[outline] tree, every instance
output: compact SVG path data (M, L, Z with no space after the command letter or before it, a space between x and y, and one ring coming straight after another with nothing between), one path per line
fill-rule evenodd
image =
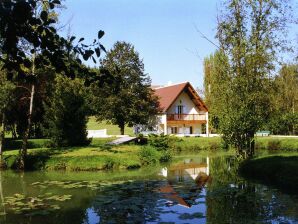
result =
M149 77L144 72L144 65L141 59L140 61L139 55L131 44L124 42L116 42L111 50L107 52L106 57L101 61L102 69L108 71L113 78L113 80L110 84L106 83L100 88L94 84L92 93L93 97L93 102L95 114L98 120L107 120L114 124L118 125L123 136L125 125L132 126L136 124L148 124L150 116L158 114L158 99L153 94L153 92L150 87L151 81Z
M289 19L288 9L290 9L290 5L288 1L274 0L267 1L261 0L252 1L244 0L226 0L225 11L220 15L217 31L217 37L219 41L221 49L229 59L229 68L227 72L228 78L228 85L224 85L226 90L222 99L223 101L219 116L219 129L222 134L225 141L234 146L237 150L238 155L245 158L253 156L254 152L254 133L265 123L268 116L269 101L268 94L269 78L274 70L274 63L277 59L277 51L281 52L286 45L283 35L286 31L287 23Z
M219 116L221 108L225 107L225 101L224 99L229 97L228 88L229 82L230 80L228 76L229 64L228 58L223 51L217 51L204 59L204 90L205 98L204 100L208 108L209 112L209 116L211 129L217 130L219 127Z
M2 155L5 137L5 129L6 119L5 115L9 107L11 102L12 102L13 92L15 88L15 86L11 82L7 80L6 75L7 74L3 71L0 71L0 84L1 82L0 89L0 124L1 122L0 131L0 167L2 167L3 163Z
M61 5L60 0L49 0L45 1L33 0L14 0L10 1L0 1L0 35L1 39L0 46L0 59L3 63L2 69L6 69L9 71L8 76L11 80L13 71L17 73L17 79L13 81L17 83L21 80L31 84L30 93L30 98L29 111L27 117L27 127L24 133L23 140L23 145L19 152L18 166L20 170L25 168L25 158L27 154L27 145L31 126L33 107L34 107L35 83L38 78L35 73L36 70L50 64L55 68L56 72L72 77L77 73L89 74L88 70L83 70L79 65L82 61L77 55L75 64L73 61L73 54L81 55L85 61L91 58L95 63L94 53L99 57L100 53L104 48L98 41L104 34L103 30L98 32L98 38L90 45L82 44L84 38L80 38L75 46L74 41L77 37L73 37L66 39L58 35L55 25L57 21L50 16L54 11L57 6ZM86 79L86 83L90 83L90 80ZM90 75L91 80L93 74Z
M298 80L298 64L284 64L280 70L278 75L272 80L272 90L270 95L271 97L271 110L270 119L268 127L273 133L278 134L291 134L295 135L298 130Z
M73 80L69 78L61 76L57 76L55 80L55 87L54 92L52 96L49 100L48 105L46 105L46 119L48 123L48 134L55 146L77 146L86 145L91 142L87 139L87 133L86 129L87 121L87 115L89 111L87 106L86 95L86 88L84 85L83 80L77 78Z

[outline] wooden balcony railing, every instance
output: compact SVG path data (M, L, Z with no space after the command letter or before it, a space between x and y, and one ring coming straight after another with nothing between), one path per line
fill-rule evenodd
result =
M204 114L167 114L167 120L170 121L180 121L178 120L187 121L205 121L206 119L206 115Z

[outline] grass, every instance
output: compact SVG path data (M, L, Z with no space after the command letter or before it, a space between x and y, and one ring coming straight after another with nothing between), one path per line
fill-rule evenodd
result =
M133 168L140 167L140 161L138 155L140 147L135 145L107 146L106 143L112 139L93 139L91 145L84 147L58 148L54 149L48 148L37 148L28 150L28 159L27 164L29 165L26 169L35 169L58 170L70 170L77 171L102 170L116 168ZM12 150L4 152L4 158L7 162L9 167L13 168L15 160L18 154L18 150Z
M259 150L264 150L264 149L272 151L277 150L294 151L298 151L298 138L280 137L257 137L256 140L256 149Z
M195 152L204 150L211 151L218 151L218 149L223 149L223 144L220 137L205 138L203 137L186 137L182 138L176 138L176 139L173 146L174 150L174 151L179 152L186 152L184 151L191 152Z
M89 120L87 124L87 129L90 130L94 130L107 129L107 134L110 135L120 135L120 130L118 126L117 125L109 124L106 122L105 121L101 122L97 122L94 116L90 116L92 117L89 117ZM125 134L128 135L134 135L133 130L131 127L127 127L126 125L125 130Z
M246 161L240 166L240 172L244 177L248 178L267 184L271 185L289 193L297 193L298 179L298 152L291 153L287 153L280 153L273 155L263 156Z
M220 152L225 153L227 151L219 137L205 138L201 137L195 138L181 138L171 137L171 153L167 154L162 151L155 153L149 148L144 151L143 146L130 144L127 145L113 146L106 145L107 142L113 140L113 138L103 139L93 139L90 145L83 147L48 148L49 139L29 139L29 145L27 167L29 169L64 170L78 170L82 171L97 170L103 170L123 168L128 169L149 165L149 163L158 163L171 157L171 155L178 156L201 153L212 154L212 152ZM274 149L277 147L285 151L289 150L298 152L298 139L294 139L284 138L280 139L264 138L257 138L258 155L268 156L269 154L281 152ZM21 144L21 140L14 140L8 139L6 142L6 150L4 153L4 157L7 162L9 167L13 168ZM234 150L229 150L229 154L233 154ZM271 151L265 150L271 148Z

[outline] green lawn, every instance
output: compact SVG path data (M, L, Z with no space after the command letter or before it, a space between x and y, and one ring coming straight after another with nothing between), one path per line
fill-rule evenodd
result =
M89 120L87 124L87 129L90 130L94 130L107 129L107 134L110 135L120 135L120 130L118 126L116 125L109 124L106 122L105 121L101 122L97 122L94 116L90 117L89 116ZM128 135L134 135L133 130L131 127L127 127L126 125L125 130L125 134Z
M138 155L141 146L131 145L109 146L105 144L113 139L108 139L94 139L90 145L85 147L69 147L52 149L50 148L35 148L27 150L29 154L27 164L29 165L27 169L39 169L56 170L60 169L67 170L99 170L117 168L131 168L140 167L140 161ZM4 158L7 162L9 167L12 167L18 153L18 150L12 150L4 152Z

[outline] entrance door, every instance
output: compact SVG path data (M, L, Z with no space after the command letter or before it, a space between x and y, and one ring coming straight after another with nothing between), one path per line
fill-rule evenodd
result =
M194 127L190 126L190 134L193 134L193 128Z

